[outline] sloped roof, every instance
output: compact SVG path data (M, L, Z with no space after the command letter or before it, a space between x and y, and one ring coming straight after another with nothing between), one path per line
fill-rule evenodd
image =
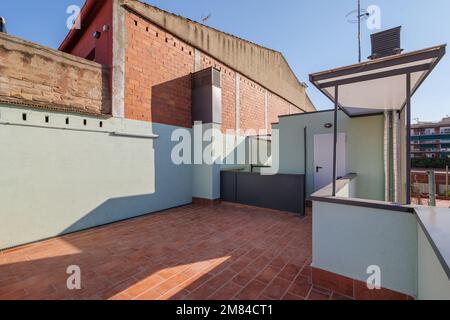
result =
M408 101L407 86L410 85L411 96L415 93L444 56L446 51L446 45L440 45L434 47L372 60L358 64L348 66L316 73L310 75L310 81L323 93L334 102L338 101L340 107L348 116L357 116L381 113L388 110L403 110Z
M80 13L79 20L81 24L81 29L76 28L72 28L68 33L63 41L60 45L58 49L65 52L70 52L77 43L85 31L83 28L84 26L88 26L98 13L104 4L108 1L117 1L115 0L86 0L82 8Z
M192 46L202 51L263 86L305 111L315 111L315 108L307 96L304 84L299 81L287 62L282 53L259 45L204 25L181 16L173 14L136 0L121 0L124 8L157 25Z

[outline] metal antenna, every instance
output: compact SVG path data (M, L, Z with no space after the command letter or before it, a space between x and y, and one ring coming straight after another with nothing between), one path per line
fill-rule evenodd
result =
M357 24L358 26L358 61L360 64L362 60L362 56L361 41L362 43L361 33L362 29L361 28L361 24L362 20L367 20L370 15L365 9L361 9L361 0L357 0L357 9L354 10L348 13L346 16L348 22L353 24ZM355 14L356 16L357 17L353 18Z
M206 16L202 17L202 23L205 23L211 18L212 14L211 13Z
M361 4L360 0L358 0L358 7L357 11L358 21L358 48L359 58L358 60L360 64L362 60L361 55Z

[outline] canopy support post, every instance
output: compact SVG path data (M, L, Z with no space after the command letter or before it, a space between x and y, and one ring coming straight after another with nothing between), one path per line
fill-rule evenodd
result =
M335 89L335 102L334 123L334 134L333 155L333 191L332 196L335 197L336 195L336 188L337 168L337 120L339 104L339 88L336 84Z
M407 121L406 125L407 135L406 148L407 152L406 167L407 174L406 179L406 203L407 205L411 204L411 75L409 72L406 76L406 93L407 97L406 104L406 115Z

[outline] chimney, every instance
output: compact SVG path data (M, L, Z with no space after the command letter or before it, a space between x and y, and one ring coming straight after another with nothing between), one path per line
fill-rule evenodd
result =
M0 32L2 33L6 33L6 22L5 18L1 17L0 18Z
M403 50L401 47L400 40L401 26L395 28L387 30L377 33L371 35L372 53L368 58L372 60L394 55L400 54Z

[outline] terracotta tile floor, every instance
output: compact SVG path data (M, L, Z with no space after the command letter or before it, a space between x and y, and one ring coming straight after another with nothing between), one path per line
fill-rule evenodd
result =
M0 253L0 299L228 299L333 299L332 293L313 288L311 284L311 272L309 267L311 254L311 217L301 218L285 213L272 210L223 203L215 206L192 205L61 237ZM81 269L82 290L68 291L66 284L69 275L65 272L70 265L78 265Z

